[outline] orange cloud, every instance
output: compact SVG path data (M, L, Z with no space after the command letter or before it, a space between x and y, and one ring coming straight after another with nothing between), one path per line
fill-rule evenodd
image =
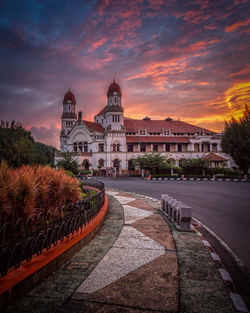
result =
M250 22L250 19L247 19L249 20L237 22L231 25L226 27L225 30L225 32L232 32L236 30L241 27L247 26Z
M92 51L93 51L97 49L107 42L107 39L103 38L103 39L98 40L92 44L91 48L89 49Z

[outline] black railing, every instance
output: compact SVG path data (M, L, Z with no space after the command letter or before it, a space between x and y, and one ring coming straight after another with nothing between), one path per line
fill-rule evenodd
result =
M98 213L104 204L105 196L105 188L102 182L91 180L83 181L83 190L86 194L86 198L73 204L51 210L45 213L38 209L35 218L29 217L26 219L19 218L15 223L8 221L2 215L0 226L0 272L2 276L6 275L10 268L16 268L20 267L22 261L31 261L33 256L42 254L44 249L49 250L52 246L56 246L58 241L62 241L88 224ZM98 189L96 192L87 187L92 187Z

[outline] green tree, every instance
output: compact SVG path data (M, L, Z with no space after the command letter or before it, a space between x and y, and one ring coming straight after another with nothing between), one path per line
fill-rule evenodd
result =
M171 167L166 160L166 159L162 154L155 152L151 153L145 154L142 156L140 156L133 160L134 165L137 166L142 169L149 170L152 174L158 173L163 169L169 168Z
M222 138L222 149L231 156L241 171L246 175L250 166L250 111L248 106L246 104L244 112L243 117L238 120L233 118L228 122L225 123L225 129L224 134Z
M206 160L200 159L202 158L198 158L196 159L190 159L184 162L183 163L181 167L182 167L184 174L197 174L201 175L203 174L203 170L207 168L208 167L207 164Z
M44 165L49 165L53 167L54 165L54 157L56 149L56 148L53 147L48 145L43 144L39 142L35 142L35 163L38 163Z
M79 166L77 161L72 158L71 153L67 152L63 152L65 153L62 153L62 159L58 161L57 166L60 167L61 167L67 171L69 171L76 175L78 174L78 168Z
M13 120L12 122L1 122L0 127L0 160L5 160L10 166L15 167L19 167L24 164L38 164L49 165L53 166L54 158L54 154L56 150L54 147L48 146L38 142L35 142L30 132L25 129L22 124Z
M34 160L35 153L35 149L34 140L29 131L24 129L21 123L18 123L13 120L11 123L2 121L0 127L0 159L7 161L8 164L15 167L19 167L23 164L32 164Z

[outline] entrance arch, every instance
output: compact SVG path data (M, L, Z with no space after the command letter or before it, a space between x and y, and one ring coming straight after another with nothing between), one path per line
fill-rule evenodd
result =
M114 159L113 162L113 166L116 170L118 174L120 167L120 162L122 162L118 159Z
M86 158L82 163L83 169L87 171L89 170L89 162Z

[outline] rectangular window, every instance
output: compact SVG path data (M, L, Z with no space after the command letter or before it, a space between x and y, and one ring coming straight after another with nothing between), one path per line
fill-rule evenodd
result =
M140 147L140 152L146 152L146 145L145 144L141 144Z
M128 144L127 147L127 151L129 152L133 152L133 144Z
M178 152L182 152L182 144L178 144Z
M99 144L99 152L104 152L104 144Z
M170 152L170 144L168 142L166 145L166 152Z
M112 122L119 122L120 120L120 116L118 115L112 115Z
M153 145L153 150L154 152L158 152L158 145L156 144Z
M120 144L117 144L117 152L121 151L120 150Z
M140 135L146 135L146 134L145 130L140 130Z

